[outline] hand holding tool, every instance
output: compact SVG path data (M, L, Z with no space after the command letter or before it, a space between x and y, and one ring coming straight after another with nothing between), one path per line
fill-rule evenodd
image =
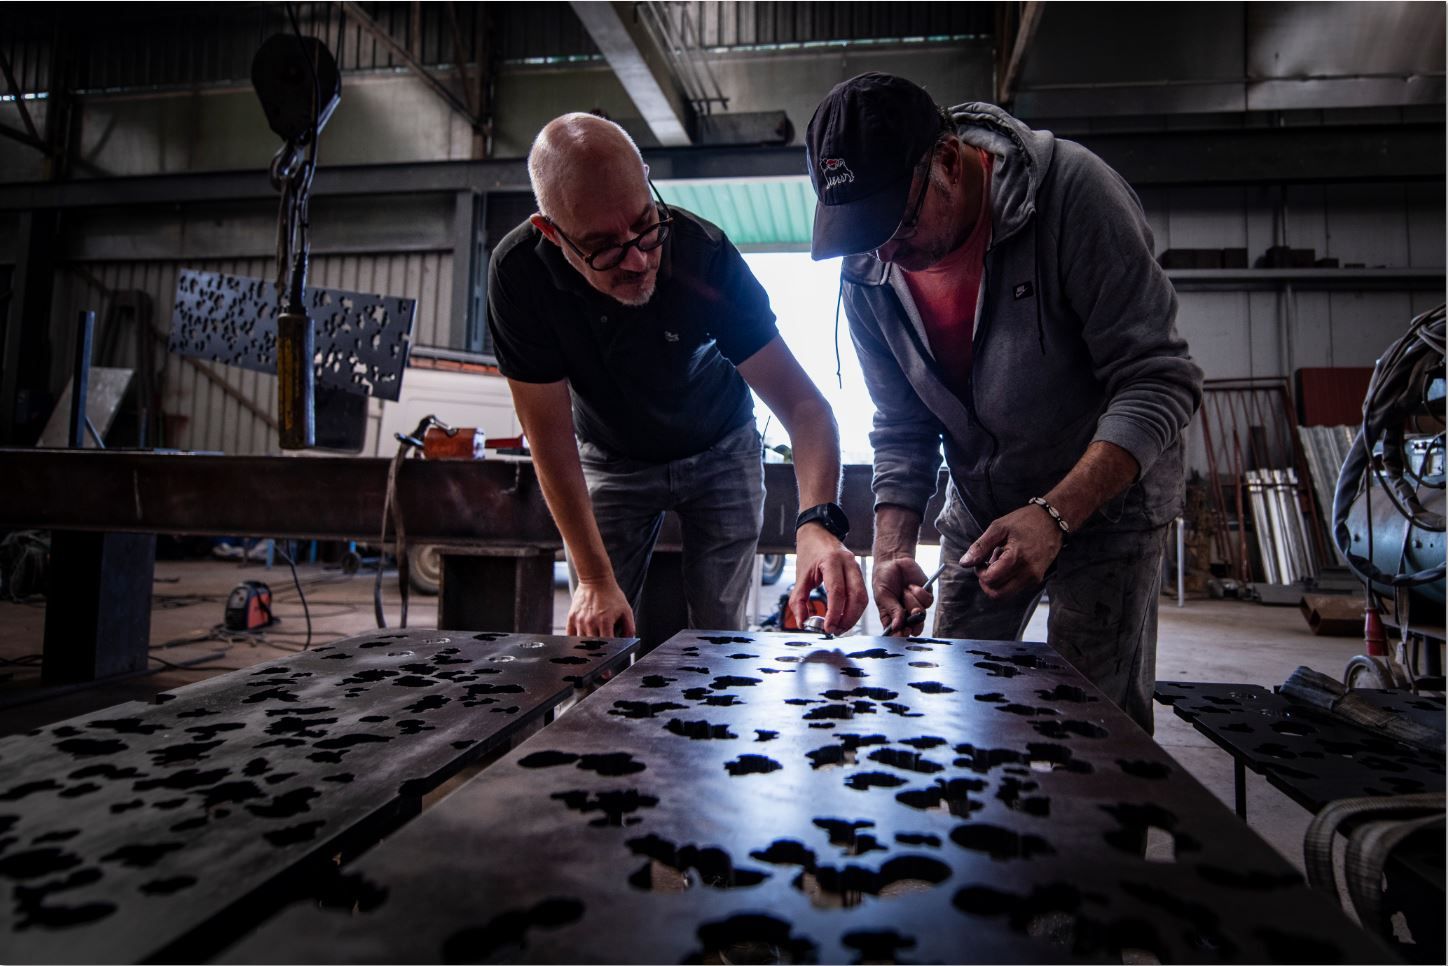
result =
M922 624L926 614L926 610L921 610L893 623L884 632L884 636L889 636L906 627ZM940 566L935 570L921 587L922 591L929 591L946 568L948 562L942 562Z

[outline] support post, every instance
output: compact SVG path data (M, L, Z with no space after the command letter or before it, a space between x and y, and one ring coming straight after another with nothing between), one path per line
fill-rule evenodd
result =
M446 548L442 550L437 625L440 629L490 631L519 631L546 634L553 632L553 550L537 548L478 548L464 549Z
M146 670L148 659L156 538L155 534L136 534L54 531L52 538L45 625L42 676L49 683L84 681Z

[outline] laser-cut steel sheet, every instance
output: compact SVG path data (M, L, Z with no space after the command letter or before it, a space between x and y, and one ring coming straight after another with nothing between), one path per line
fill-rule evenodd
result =
M317 384L394 401L399 398L403 372L406 366L416 312L416 299L322 288L306 288L303 299L315 330ZM273 281L184 269L178 276L169 346L171 352L272 374L276 373L276 324L278 300Z
M1055 962L1392 961L1392 955L1352 923L1046 645L924 639L809 639L789 635L691 631L678 635L374 850L344 869L361 904L336 912L299 902L223 953L227 962Z
M365 634L162 694L155 705L132 702L0 741L0 962L131 962L158 958L198 962L292 890L336 877L331 856L369 845L417 809L417 800L453 774L548 720L560 703L627 666L638 641L413 629Z
M1155 697L1225 750L1311 812L1336 799L1443 791L1445 783L1444 757L1420 751L1312 709L1258 686L1193 682L1158 682ZM1352 693L1381 707L1442 727L1444 712L1443 697L1374 690L1356 690Z

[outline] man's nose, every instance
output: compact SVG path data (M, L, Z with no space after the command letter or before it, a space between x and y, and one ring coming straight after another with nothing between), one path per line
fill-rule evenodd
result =
M645 271L649 268L648 256L637 245L629 247L619 265L626 271L637 272Z

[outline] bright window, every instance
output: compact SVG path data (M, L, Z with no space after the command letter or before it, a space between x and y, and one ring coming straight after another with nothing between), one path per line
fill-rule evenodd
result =
M840 430L843 461L847 463L872 463L872 450L868 439L875 408L866 388L844 314L840 310L838 334L840 379L836 378L835 325L841 259L813 262L807 252L769 253L752 252L742 256L768 294L782 338L833 409ZM777 418L771 418L768 410L756 396L757 418L767 446L788 442L788 437Z

